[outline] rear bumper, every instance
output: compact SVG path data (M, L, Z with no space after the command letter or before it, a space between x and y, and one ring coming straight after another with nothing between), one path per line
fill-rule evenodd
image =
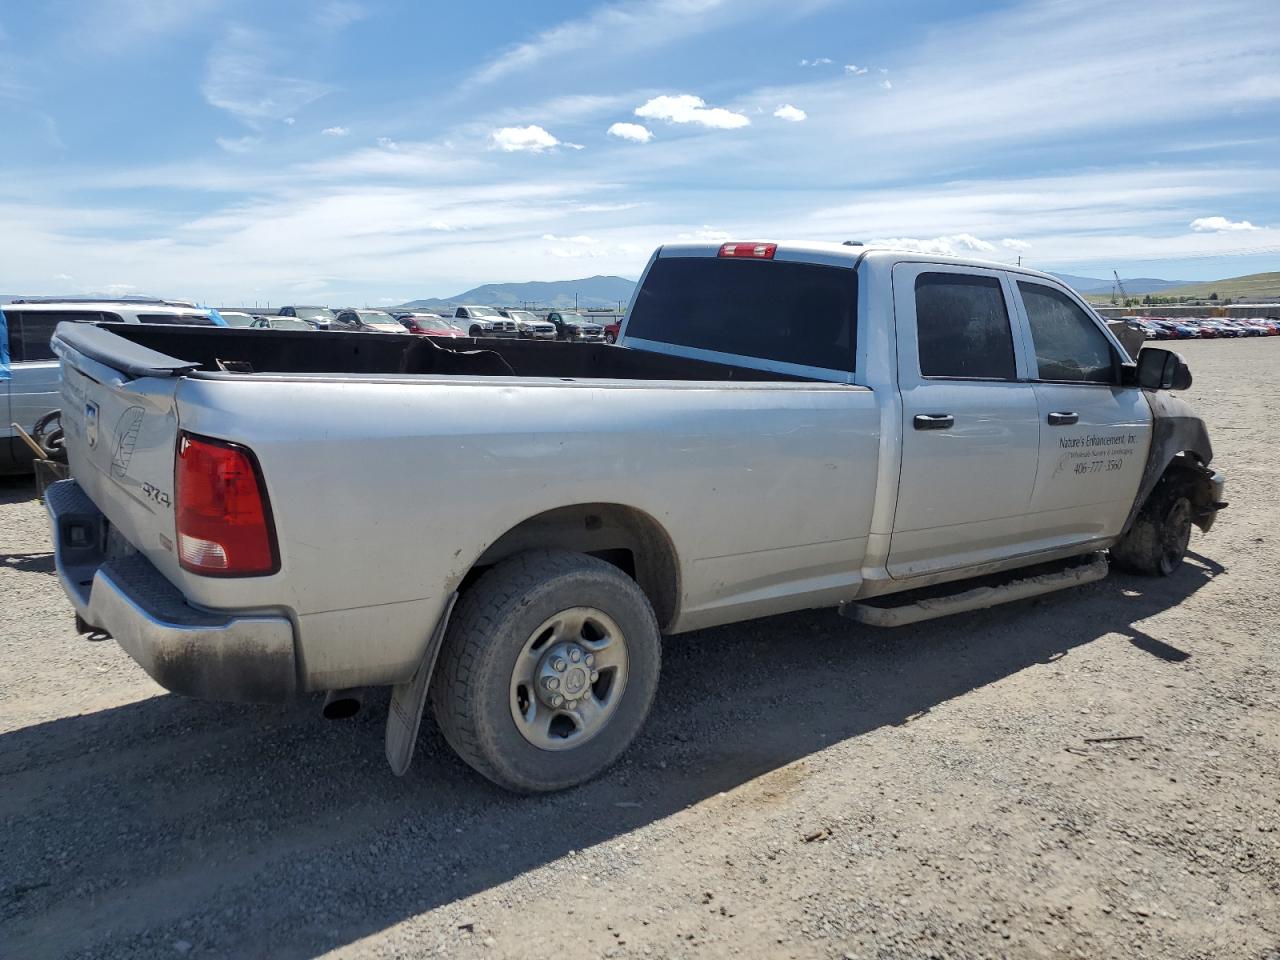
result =
M107 523L103 515L73 479L51 485L46 492L46 506L50 516L58 576L78 615L92 628L107 632L160 685L173 692L198 698L250 702L279 702L293 698L298 689L293 626L288 618L279 615L239 614L193 608L182 595L141 553L130 552L107 559Z

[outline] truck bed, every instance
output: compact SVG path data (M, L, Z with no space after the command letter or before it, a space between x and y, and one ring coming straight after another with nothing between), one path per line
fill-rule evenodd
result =
M430 338L416 335L188 327L129 324L102 324L98 327L147 349L187 363L189 369L251 373L360 374L442 374L625 380L762 381L797 381L803 377L604 344L461 338Z

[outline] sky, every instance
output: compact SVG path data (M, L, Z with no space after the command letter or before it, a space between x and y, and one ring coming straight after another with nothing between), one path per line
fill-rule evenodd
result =
M686 0L428 3L412 0L48 0L0 5L0 294L143 293L221 303L388 303L458 293L480 283L639 274L654 247L674 240L851 239L981 257L1081 275L1203 280L1280 268L1280 4L1272 0L1011 0L957 3L952 0Z

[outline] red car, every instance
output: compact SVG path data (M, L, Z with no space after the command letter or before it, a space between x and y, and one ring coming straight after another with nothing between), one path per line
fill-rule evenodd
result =
M622 321L622 317L619 317L604 325L604 338L606 342L611 344L616 343L618 338Z
M453 324L445 318L430 314L406 314L397 317L409 332L421 335L456 338L467 336L466 332Z

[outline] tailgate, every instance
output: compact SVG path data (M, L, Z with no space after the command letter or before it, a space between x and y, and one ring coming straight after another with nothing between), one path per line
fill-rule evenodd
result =
M174 546L173 478L178 425L174 397L180 375L196 366L144 348L92 325L63 323L56 329L52 345L62 362L62 419L71 474L107 518L113 530L144 554L162 573L172 578L179 571Z

